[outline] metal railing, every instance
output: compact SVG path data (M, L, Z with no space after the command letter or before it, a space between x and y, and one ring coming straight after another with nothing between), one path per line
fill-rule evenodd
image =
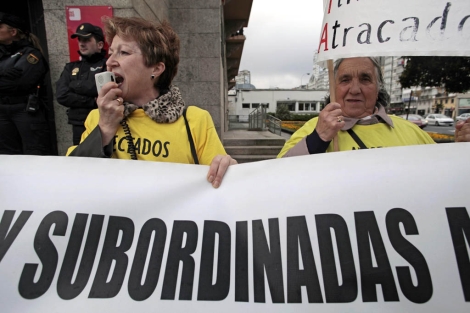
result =
M280 135L282 131L281 126L281 120L271 115L267 114L267 107L261 106L254 110L248 115L227 115L228 119L228 130L241 129L246 129L254 131L256 130L260 130L262 131L267 130L275 134Z
M240 129L248 129L248 125L249 119L248 115L228 115L228 128L229 130Z
M248 130L268 130L274 134L281 135L281 120L271 115L267 114L267 108L262 105L250 113L249 118L249 125Z
M282 131L281 126L281 120L275 117L268 114L266 117L266 121L267 127L269 131L280 136Z
M253 111L249 114L249 126L248 130L265 130L266 128L266 109L264 106L260 106Z

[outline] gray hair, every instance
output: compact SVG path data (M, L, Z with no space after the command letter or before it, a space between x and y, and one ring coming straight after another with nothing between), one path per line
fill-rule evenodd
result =
M366 57L373 63L376 73L377 81L377 85L379 90L378 95L378 99L375 106L379 107L381 105L386 108L390 102L390 96L385 88L384 80L381 67L378 59L374 57ZM340 65L346 58L340 58L335 61L334 66L334 77L336 78L337 73ZM330 94L326 98L326 103L330 103Z

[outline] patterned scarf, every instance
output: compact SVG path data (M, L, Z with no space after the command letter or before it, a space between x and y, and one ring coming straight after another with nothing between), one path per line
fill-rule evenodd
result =
M155 99L146 104L142 106L142 108L147 115L153 120L158 123L172 123L178 120L178 119L182 114L185 105L178 87L170 86L169 91ZM128 102L124 102L125 109L124 110L124 117L128 116L137 109L141 108L134 104Z

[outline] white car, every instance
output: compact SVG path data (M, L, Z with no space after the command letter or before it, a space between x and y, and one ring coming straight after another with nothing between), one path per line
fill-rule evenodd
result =
M454 120L453 119L448 117L443 114L429 114L426 116L426 120L427 120L429 125L441 126L442 125L449 126L453 126L454 122Z
M470 113L464 113L456 117L456 120L459 121L464 121L468 119L469 117L470 119Z

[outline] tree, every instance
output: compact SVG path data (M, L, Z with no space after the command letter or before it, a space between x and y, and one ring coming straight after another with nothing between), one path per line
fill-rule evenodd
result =
M444 87L448 93L462 93L470 90L470 57L448 57L426 56L419 56L415 57L402 57L408 61L399 79L400 84L404 88L411 88L412 86L431 87Z
M290 120L290 112L287 105L285 104L278 104L276 110L276 117L279 119L283 121L287 121Z

